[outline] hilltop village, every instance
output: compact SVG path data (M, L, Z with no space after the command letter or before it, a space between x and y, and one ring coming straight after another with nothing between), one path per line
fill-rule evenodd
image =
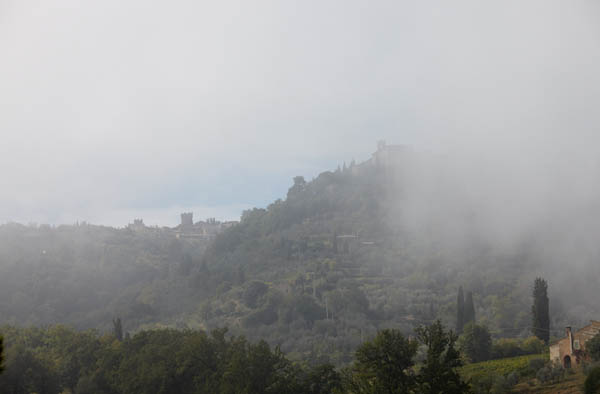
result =
M212 239L225 230L239 224L239 221L219 221L214 218L208 218L204 221L193 222L193 212L186 212L180 214L181 220L179 225L173 228L163 227L150 227L145 225L142 219L134 219L133 223L131 223L126 227L135 232L145 232L156 231L165 234L171 234L177 238L182 238L208 240Z
M184 212L180 214L180 224L173 228L146 226L142 218L135 218L132 223L128 224L127 228L136 232L144 232L157 231L173 235L177 238L197 239L208 240L213 239L219 234L227 229L239 224L239 221L220 221L215 218L207 218L207 220L194 222L193 216L193 212ZM388 172L392 173L406 163L406 160L410 158L412 153L410 149L402 145L388 145L384 139L377 142L377 148L370 158L362 163L355 164L354 159L348 167L338 168L338 172L347 172L355 176L362 176L373 170L383 174ZM350 242L358 240L359 236L352 234L335 235L341 241ZM307 183L302 176L294 177L295 186L301 188ZM371 245L375 243L370 240L361 240L360 243L364 245Z

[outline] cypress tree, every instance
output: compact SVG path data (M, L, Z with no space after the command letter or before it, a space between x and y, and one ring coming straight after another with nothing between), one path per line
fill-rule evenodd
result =
M457 303L457 314L456 331L459 335L462 331L464 326L464 298L463 289L461 285L458 290Z
M536 278L534 282L533 294L532 317L532 333L547 344L549 341L549 328L550 324L549 311L549 300L547 294L547 282L542 278Z
M120 318L115 318L117 319L113 319L113 334L118 341L122 341L123 339L123 334L122 323Z
M475 322L475 311L473 299L473 295L471 291L468 291L467 293L465 302L464 307L464 323L465 325L470 322Z

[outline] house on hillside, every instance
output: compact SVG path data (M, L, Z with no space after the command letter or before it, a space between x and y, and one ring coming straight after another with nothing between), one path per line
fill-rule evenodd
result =
M570 368L573 362L577 364L588 358L588 356L585 351L585 343L600 332L600 321L591 320L590 324L575 332L572 332L571 327L566 327L566 334L565 338L558 340L550 345L550 360L559 362L566 368Z

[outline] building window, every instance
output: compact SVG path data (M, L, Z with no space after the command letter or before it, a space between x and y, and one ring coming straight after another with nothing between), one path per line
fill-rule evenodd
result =
M579 340L574 340L574 342L573 346L575 350L580 350L580 344Z

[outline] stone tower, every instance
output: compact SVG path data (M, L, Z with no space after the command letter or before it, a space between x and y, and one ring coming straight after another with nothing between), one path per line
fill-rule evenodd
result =
M181 216L181 225L182 227L186 227L193 226L193 214L192 212L188 212L186 213L182 213Z

